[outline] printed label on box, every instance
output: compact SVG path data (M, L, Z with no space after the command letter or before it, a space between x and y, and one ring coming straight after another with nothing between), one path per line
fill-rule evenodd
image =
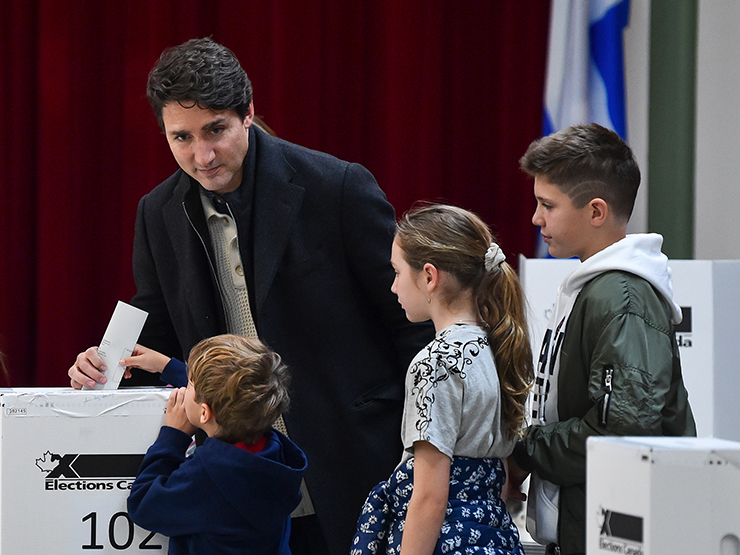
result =
M607 509L601 508L602 521L600 525L599 540L599 549L604 552L631 555L643 555L643 517L629 515Z
M134 525L126 511L126 501L144 455L157 436L162 425L170 389L151 389L115 390L109 393L85 391L25 389L23 393L0 391L0 403L3 409L0 424L0 553L13 555L23 553L105 554L167 552L168 539Z

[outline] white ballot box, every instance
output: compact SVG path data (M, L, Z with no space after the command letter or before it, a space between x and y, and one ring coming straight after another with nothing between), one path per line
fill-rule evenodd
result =
M587 443L587 495L586 550L589 555L609 554L656 555L692 554L713 555L740 555L740 443L714 438L616 437L591 437Z
M169 389L134 389L103 391L76 391L69 388L41 389L0 389L0 555L38 554L137 553L167 552L168 539L133 525L126 511L126 500L145 452L155 439L164 420Z
M673 272L674 301L681 306L684 319L675 329L680 352L684 380L697 426L697 435L701 437L711 436L740 441L740 403L736 401L740 391L740 341L737 337L740 327L740 260L670 260L669 265ZM519 274L530 310L529 323L534 357L538 356L541 343L560 284L581 262L573 259L529 259L519 257Z

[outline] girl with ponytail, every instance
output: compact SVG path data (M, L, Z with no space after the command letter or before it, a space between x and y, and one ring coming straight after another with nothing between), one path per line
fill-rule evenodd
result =
M524 423L525 404L533 376L533 362L526 323L524 297L517 277L485 223L472 212L448 205L428 205L410 211L398 222L391 259L396 275L392 288L411 322L432 320L436 331L435 339L414 358L407 372L402 437L405 453L393 476L372 490L360 516L351 554L425 555L451 553L523 554L518 532L501 498L505 475L503 460L510 455Z

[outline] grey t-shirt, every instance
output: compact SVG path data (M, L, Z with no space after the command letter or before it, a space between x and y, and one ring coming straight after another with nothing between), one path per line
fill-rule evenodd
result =
M413 457L413 442L426 440L448 457L459 456L478 458L504 458L511 454L516 438L508 439L502 427L500 399L500 386L493 356L485 330L478 326L463 324L453 324L437 333L434 339L412 361L406 376L406 394L402 427L402 441L405 449L401 463Z

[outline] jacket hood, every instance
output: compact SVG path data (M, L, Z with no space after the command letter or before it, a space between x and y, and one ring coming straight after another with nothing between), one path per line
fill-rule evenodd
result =
M653 233L649 234L632 234L602 250L586 260L573 272L566 278L560 287L560 291L569 295L574 291L578 290L587 282L597 275L609 271L617 270L631 273L643 278L650 283L663 298L670 309L673 323L678 324L682 319L681 308L673 301L672 280L672 271L668 264L668 258L661 250L663 239L661 235Z
M288 518L290 514L297 506L301 498L300 487L307 463L304 453L289 439L272 429L268 434L266 445L261 453L253 453L214 438L209 438L205 441L213 443L210 448L221 451L223 456L210 457L202 462L207 472L231 506L232 510L240 514L252 525L258 528L274 526L277 516ZM254 503L255 498L260 502L259 510L255 510ZM252 503L245 502L248 497ZM194 454L197 458L198 448Z

